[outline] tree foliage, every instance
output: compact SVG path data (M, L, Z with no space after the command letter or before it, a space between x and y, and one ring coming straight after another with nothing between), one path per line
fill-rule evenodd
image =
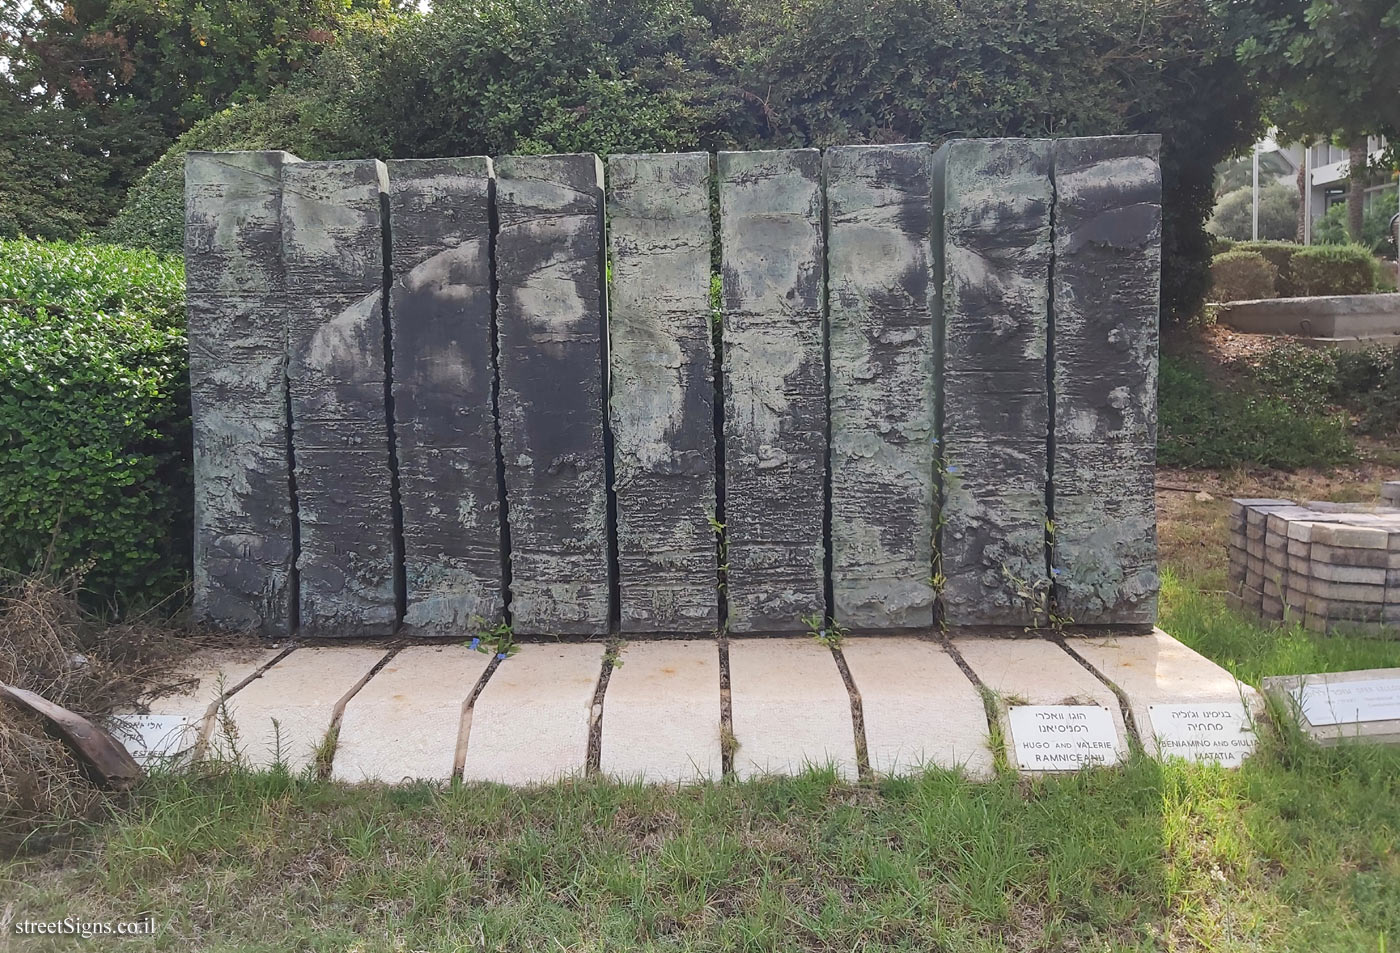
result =
M0 54L8 63L0 78L0 140L8 150L5 181L0 197L0 235L30 234L63 238L106 220L121 206L125 190L194 122L239 101L267 94L318 57L349 23L372 16L386 19L393 12L393 0L289 0L272 4L261 0L33 0L0 13Z
M1204 295L1210 250L1202 226L1213 204L1214 163L1249 143L1258 129L1258 105L1206 0L1165 0L1134 8L1104 0L753 0L438 0L429 12L409 16L381 32L352 30L330 52L259 105L243 105L190 131L134 193L112 237L170 248L179 231L165 216L178 206L178 158L187 147L282 147L309 159L362 155L418 156L576 151L595 152L780 147L868 142L933 141L976 136L1056 136L1159 132L1164 136L1166 309L1177 315L1192 311Z
M1217 0L1238 56L1256 80L1271 92L1270 118L1286 134L1300 136L1336 133L1349 140L1371 134L1400 132L1400 0Z
M1263 240L1291 240L1295 235L1298 210L1300 202L1298 191L1289 184L1271 183L1260 188L1259 238ZM1240 241L1251 240L1253 227L1253 199L1252 186L1245 186L1226 193L1217 204L1206 228L1211 234Z

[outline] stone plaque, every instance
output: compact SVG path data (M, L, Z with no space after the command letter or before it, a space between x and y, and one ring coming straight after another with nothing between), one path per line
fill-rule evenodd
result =
M383 304L385 269L381 199L386 183L386 169L377 159L295 163L284 167L281 215L283 261L287 291L288 354L287 363L300 552L297 559L302 635L332 637L390 634L397 627L396 551L389 428L386 406L386 331Z
M145 714L112 717L107 726L113 737L124 745L138 763L145 765L160 759L176 758L193 748L198 743L198 724L185 715Z
M194 491L194 614L198 621L226 629L259 630L270 636L287 635L296 625L295 535L286 408L287 314L281 254L281 178L284 167L300 161L286 152L189 153L185 162L185 244Z
M1052 405L1051 451L1054 588L1058 610L1081 624L1149 625L1155 622L1158 585L1154 485L1156 436L1159 281L1161 266L1161 183L1158 136L1118 136L1056 140L1053 149L1055 194L1051 393Z
M1148 705L1152 734L1156 738L1159 756L1177 757L1194 762L1213 762L1236 768L1255 748L1257 741L1248 712L1241 702L1198 702L1194 703L1155 704Z
M935 154L934 202L942 248L937 260L943 340L941 381L942 523L939 536L944 617L949 626L1030 625L1043 620L1050 589L1047 555L1048 386L1047 367L1053 191L1050 140L953 140Z
M1111 713L1103 706L1071 705L1017 705L1009 708L1011 731L1017 763L1023 771L1057 771L1072 770L1088 765L1112 765L1118 762L1117 735Z
M1337 725L1377 721L1400 720L1400 678L1382 678L1352 681L1306 682L1292 693L1309 725Z

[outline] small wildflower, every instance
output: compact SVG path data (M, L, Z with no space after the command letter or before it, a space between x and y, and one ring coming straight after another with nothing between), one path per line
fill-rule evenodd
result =
M473 650L477 650L480 645L480 637L474 637L471 639L470 648Z
M506 652L499 652L496 657L499 660L504 660L508 657Z

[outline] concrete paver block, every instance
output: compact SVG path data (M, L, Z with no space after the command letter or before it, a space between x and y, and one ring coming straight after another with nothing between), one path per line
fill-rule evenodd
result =
M586 766L590 716L605 649L602 643L533 644L523 644L518 653L500 663L474 704L470 720L463 776L466 781L493 781L516 785L541 783L583 773Z
M294 772L311 764L331 725L335 708L388 653L384 647L341 646L298 648L228 699L227 710L236 735L234 742L237 751L251 767L266 768L281 762ZM219 724L213 726L210 749L221 757L231 755Z
M214 713L221 698L278 656L282 650L278 648L242 647L200 651L182 662L176 669L160 679L143 698L149 713L143 715L131 710L116 712L110 717L108 727L116 737L130 748L151 750L173 755L186 751L207 740ZM138 725L158 722L171 725L169 732L162 729L159 734L166 737L152 737L149 729L142 731Z
M722 770L721 747L720 667L717 644L713 640L628 642L611 674L606 695L602 729L601 772L616 778L670 783L720 779Z
M1113 721L1117 740L1116 751L1121 758L1128 754L1127 735L1117 699L1112 690L1052 641L1036 638L996 639L975 636L954 638L952 645L987 688L999 696L1004 707L1010 702L1032 705L1099 705L1109 710ZM1015 762L1014 740L1008 731L1008 758Z
M491 657L460 644L411 646L397 653L348 703L342 718L332 770L333 778L346 781L422 779L447 780L452 776L464 705L489 662Z
M1151 634L1108 638L1075 637L1065 640L1073 649L1127 695L1144 745L1155 752L1158 731L1152 724L1149 707L1153 705L1195 702L1243 702L1252 713L1259 714L1261 702L1256 690L1234 678L1228 671L1184 645L1160 629L1154 629Z
M808 766L832 764L842 777L854 780L858 774L849 694L831 652L810 638L730 639L729 658L733 731L739 746L734 756L734 771L741 779L770 774L798 774Z
M908 773L926 765L963 768L970 777L989 777L994 771L985 711L979 693L951 656L937 644L919 639L882 637L847 640L841 648L861 699L871 769L882 776Z

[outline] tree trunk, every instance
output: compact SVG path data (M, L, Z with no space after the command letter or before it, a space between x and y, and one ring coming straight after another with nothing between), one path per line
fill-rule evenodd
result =
M1307 186L1305 173L1308 165L1306 157L1309 146L1304 142L1304 157L1299 163L1296 180L1299 197L1295 241L1300 244L1304 243L1306 231L1305 223L1307 212L1307 198L1306 194Z
M1352 242L1361 243L1362 236L1367 157L1367 137L1361 136L1352 140L1349 145L1349 180L1347 196L1347 212L1348 232Z

